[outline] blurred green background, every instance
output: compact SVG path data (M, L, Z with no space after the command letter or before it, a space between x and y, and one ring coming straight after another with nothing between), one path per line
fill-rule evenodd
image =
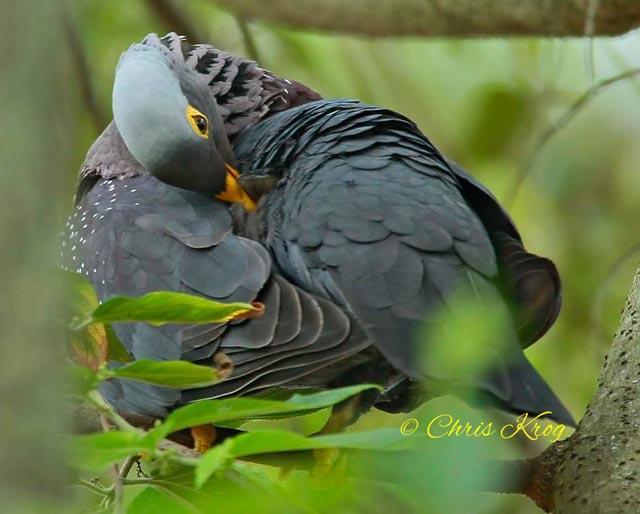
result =
M637 229L640 149L640 84L635 78L612 86L594 99L540 151L515 198L512 187L530 152L542 135L590 85L584 40L482 40L456 41L408 39L367 40L354 37L312 34L255 24L251 24L262 66L279 75L305 82L326 97L350 97L394 109L413 119L436 145L486 184L510 210L530 251L553 258L563 279L563 308L557 324L527 354L579 420L594 390L597 375L618 321L619 313L640 255L640 242ZM56 427L61 422L50 400L62 347L55 335L57 308L62 291L52 280L57 236L73 194L73 182L84 155L98 131L83 99L82 86L59 22L58 4L27 1L15 6L1 6L7 45L0 59L3 83L10 87L3 92L2 183L2 270L8 276L2 338L2 395L13 399L3 407L3 444L14 453L4 452L2 483L18 499L22 490L37 503L30 489L34 481L47 484L39 493L47 502L57 494L55 465L43 464L41 454L56 463ZM109 116L113 71L122 50L148 33L172 30L141 0L114 0L107 2L73 1L68 9L85 54L99 109ZM207 41L230 52L246 55L245 41L235 19L208 0L180 1L181 11ZM594 41L595 70L599 80L632 68L640 62L640 36L633 34L622 38ZM476 512L539 513L528 499L493 495L478 504ZM398 424L407 417L372 413L359 422L358 428ZM430 413L448 409L453 400L447 398L428 408ZM40 412L39 428L29 431L35 410ZM505 456L516 451L502 442ZM26 385L17 389L18 374ZM44 426L52 438L43 437ZM470 416L472 411L455 405Z

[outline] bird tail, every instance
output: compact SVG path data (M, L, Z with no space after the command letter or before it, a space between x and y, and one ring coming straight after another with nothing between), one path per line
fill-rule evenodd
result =
M514 351L507 364L501 370L490 373L485 379L482 389L490 395L492 402L499 408L518 414L528 413L536 416L548 412L545 416L559 423L573 427L577 426L574 418L538 372L534 368L521 351Z

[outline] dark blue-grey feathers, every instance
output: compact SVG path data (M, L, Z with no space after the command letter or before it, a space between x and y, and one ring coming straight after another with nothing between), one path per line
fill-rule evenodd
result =
M265 198L260 212L246 221L246 233L256 237L270 249L285 276L305 289L347 307L386 359L414 381L431 377L463 385L467 377L440 376L422 360L427 342L420 334L422 323L430 324L443 309L456 308L449 302L454 291L464 289L481 298L496 297L514 313L512 331L505 336L507 348L495 352L491 373L482 381L466 385L482 390L504 408L537 413L553 409L555 419L571 423L571 416L523 356L521 349L540 337L557 318L560 289L556 271L551 262L526 252L513 223L488 190L460 168L445 160L410 120L390 111L352 101L317 101L280 114L241 134L234 147L240 167L247 176L270 174L279 178L276 188Z

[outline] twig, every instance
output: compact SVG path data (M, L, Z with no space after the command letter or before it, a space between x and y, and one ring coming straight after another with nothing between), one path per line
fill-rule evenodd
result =
M544 132L532 148L528 153L523 165L516 177L510 191L506 196L506 205L512 205L513 204L521 186L530 173L536 160L543 149L552 138L561 130L595 97L609 86L640 74L640 68L634 68L595 83L579 97L574 102L561 117Z
M64 3L62 9L62 16L66 37L69 47L78 79L81 94L85 105L94 125L98 132L102 131L107 124L108 120L104 110L100 104L96 96L90 68L83 44L75 24Z
M139 429L130 424L111 407L103 398L100 393L94 390L87 395L87 399L97 408L100 413L116 425L117 428L124 431L138 431Z
M133 466L138 462L140 458L138 455L134 455L127 458L122 465L120 469L119 478L122 480L126 479Z
M124 488L122 479L120 479L120 472L117 464L114 464L112 470L113 478L113 510L114 514L125 514L124 507Z
M139 455L134 455L128 457L119 468L115 465L115 473L113 489L114 493L114 514L125 514L124 505L124 485L128 475L133 466L139 459Z
M190 41L194 43L204 41L200 32L182 11L170 0L146 0L148 7L156 16L160 20L166 25L168 29L186 37Z
M110 489L95 484L87 480L79 479L78 482L78 486L84 487L101 496L104 496L110 493Z
M237 16L236 20L242 34L245 46L246 51L249 57L253 60L261 64L260 54L251 31L251 28L248 23L243 17Z
M588 39L586 48L585 61L588 77L590 82L590 86L594 86L596 79L594 45L595 16L599 6L599 0L589 0L585 22L585 35Z

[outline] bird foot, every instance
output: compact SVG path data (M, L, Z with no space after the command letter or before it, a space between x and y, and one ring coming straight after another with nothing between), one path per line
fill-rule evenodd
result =
M311 476L313 477L320 478L328 475L332 471L333 471L341 456L339 448L323 448L314 450L313 451L315 462L314 466L311 471Z
M288 479L293 473L293 472L297 470L297 468L295 465L291 464L292 465L287 465L280 468L278 475L279 480L283 481Z
M217 374L219 381L227 378L233 373L234 365L232 360L224 351L220 350L213 355L213 361Z
M216 430L212 425L208 424L189 428L193 439L193 449L200 453L204 453L212 447L216 439Z
M323 435L340 433L356 419L358 414L358 407L361 401L361 395L357 395L333 407L329 418L317 435ZM339 449L335 448L321 448L313 451L315 462L314 466L311 471L312 476L318 478L326 476L331 472L335 475L340 475L346 467L346 455L342 455Z

